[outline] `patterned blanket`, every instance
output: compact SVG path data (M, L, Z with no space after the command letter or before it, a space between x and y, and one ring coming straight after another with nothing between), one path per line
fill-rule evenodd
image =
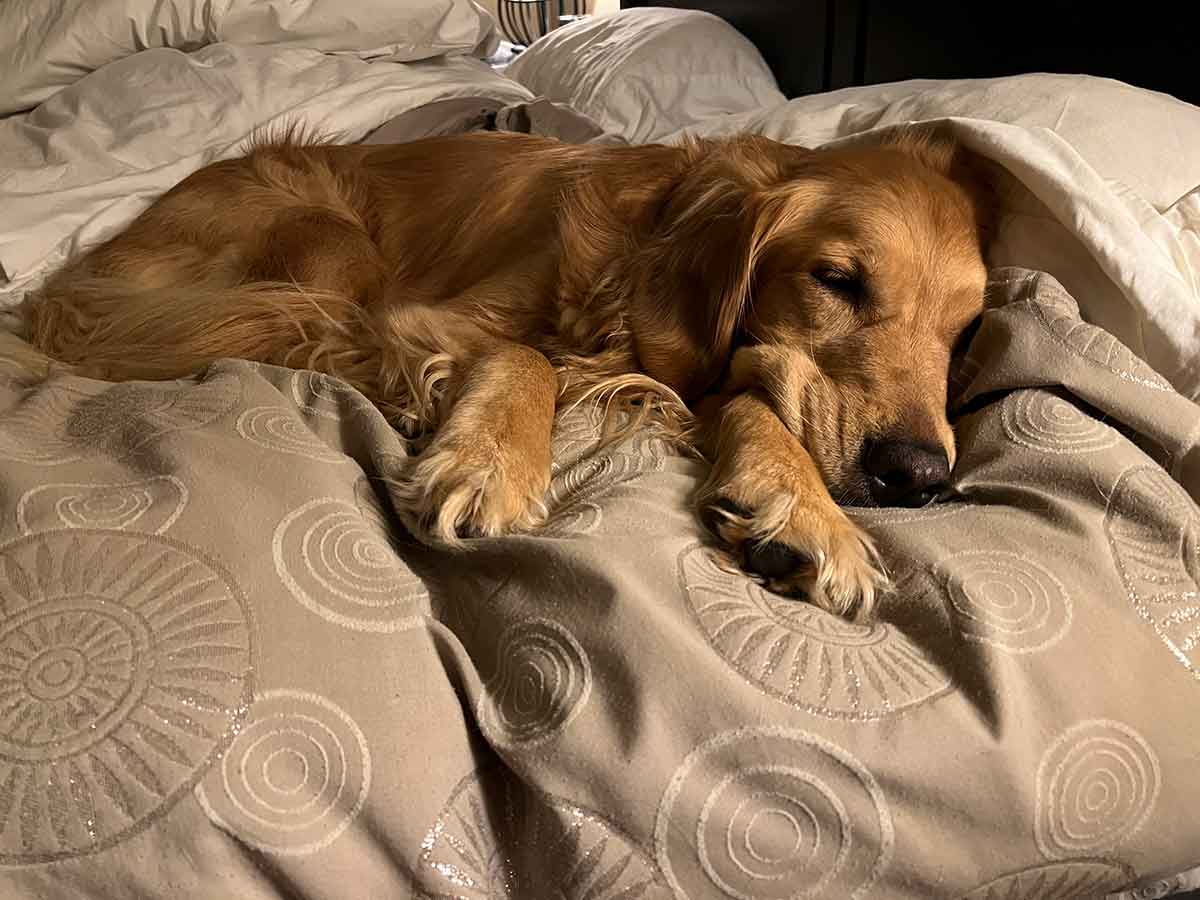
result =
M330 377L224 360L191 381L113 385L49 371L15 338L0 346L0 896L28 898L507 898L519 900L1094 897L1167 878L1200 862L1200 680L1200 411L1105 333L1080 321L1074 301L1046 275L1001 269L991 283L994 303L953 382L961 453L952 498L926 509L855 511L877 536L898 586L875 623L856 626L770 593L726 564L707 542L690 508L703 465L673 455L649 432L599 454L587 416L559 422L549 526L538 535L474 541L466 552L423 548L408 540L392 514L386 481L408 450L368 401Z

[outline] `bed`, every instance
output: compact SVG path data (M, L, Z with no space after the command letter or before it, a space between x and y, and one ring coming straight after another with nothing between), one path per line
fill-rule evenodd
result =
M650 430L598 451L596 417L585 408L558 420L548 526L540 534L471 541L467 551L421 547L394 517L386 480L415 451L362 396L330 376L223 359L186 381L110 384L77 377L37 356L13 328L0 334L0 896L19 898L507 898L513 900L872 898L1151 898L1200 887L1200 404L1200 108L1098 77L1042 75L860 86L788 99L755 45L720 18L700 11L644 9L582 20L551 33L506 65L493 65L495 24L472 2L230 2L220 14L202 0L100 4L60 0L52 15L33 2L0 6L0 163L0 307L10 310L68 255L113 232L189 171L238 151L253 132L293 124L336 141L398 140L471 129L525 130L573 141L664 141L749 130L805 145L865 141L909 121L940 121L993 167L1003 205L985 315L950 384L961 456L950 495L924 510L854 510L877 537L896 586L876 621L855 625L769 593L716 554L690 507L705 465L676 454Z

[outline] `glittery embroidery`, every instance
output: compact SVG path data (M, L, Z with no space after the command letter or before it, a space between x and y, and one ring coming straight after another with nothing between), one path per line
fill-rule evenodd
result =
M690 611L714 650L739 674L768 694L795 707L834 718L866 720L892 715L947 693L952 687L947 675L924 656L918 647L891 625L879 621L865 626L848 622L801 601L780 597L767 591L742 574L725 570L714 560L708 547L696 544L684 550L679 559L679 577Z
M234 737L251 688L252 632L241 593L223 572L183 544L157 536L81 529L37 534L0 547L0 864L54 861L103 849L135 835L169 810L204 773Z

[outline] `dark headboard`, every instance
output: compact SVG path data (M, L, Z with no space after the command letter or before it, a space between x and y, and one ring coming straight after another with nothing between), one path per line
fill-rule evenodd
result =
M1109 77L1163 92L1200 105L1200 53L1194 40L1200 25L1200 3L1105 3L1086 0L1001 0L992 3L969 0L683 0L622 0L622 8L652 6L703 9L728 20L759 48L788 96L915 78L989 77L1034 72L1077 73Z

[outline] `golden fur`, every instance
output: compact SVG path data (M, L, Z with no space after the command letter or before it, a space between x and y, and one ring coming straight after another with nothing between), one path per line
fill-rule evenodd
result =
M550 471L549 435L556 409L578 402L605 402L654 421L715 464L699 498L705 518L730 548L778 590L806 592L814 602L841 613L869 611L884 578L871 541L833 502L871 502L863 449L895 436L953 459L953 436L945 412L948 362L955 339L982 308L984 203L955 145L922 131L874 148L810 151L751 136L664 146L618 147L573 146L524 135L476 134L388 146L332 146L280 140L200 170L165 194L122 233L63 267L23 309L33 345L90 376L115 379L183 377L224 356L327 371L363 390L406 435L433 434L396 489L400 513L416 537L437 542L537 527Z

